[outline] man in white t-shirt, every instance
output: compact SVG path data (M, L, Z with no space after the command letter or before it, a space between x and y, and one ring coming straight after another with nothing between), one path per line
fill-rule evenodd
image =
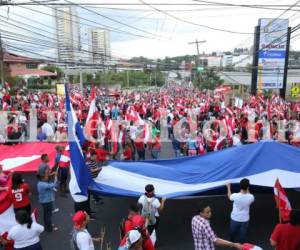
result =
M42 131L42 132L46 134L48 140L53 138L54 136L54 131L51 125L46 121L46 123L45 121L41 127Z
M231 185L227 183L227 194L230 201L233 201L233 208L231 213L230 232L230 240L239 242L244 243L246 239L247 230L250 217L249 212L251 204L254 202L254 196L250 193L249 189L250 183L248 179L245 178L240 181L240 192L231 194Z
M85 250L95 250L94 244L93 241L97 242L101 242L101 238L93 238L87 230L86 227L89 221L89 216L86 212L82 211L77 211L71 220L74 222L74 229L72 235L72 243L74 247L74 249Z
M166 198L162 198L161 203L158 198L155 197L154 187L152 184L148 184L145 188L145 194L140 197L138 201L138 205L140 206L141 210L141 215L142 215L146 218L148 226L148 231L150 235L151 235L155 228L156 231L159 223L159 214L163 211L165 204Z

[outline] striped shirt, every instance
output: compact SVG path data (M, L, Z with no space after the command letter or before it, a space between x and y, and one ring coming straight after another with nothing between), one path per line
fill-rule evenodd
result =
M96 161L90 160L92 161L88 161L86 165L87 165L89 172L90 172L93 179L96 178L101 170L101 169L98 171L93 172L92 170L98 169L98 163Z

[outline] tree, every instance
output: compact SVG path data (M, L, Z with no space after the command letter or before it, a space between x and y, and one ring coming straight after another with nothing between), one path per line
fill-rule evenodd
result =
M223 83L223 80L220 78L215 69L209 68L210 69L206 69L202 74L201 72L200 77L197 77L199 78L193 81L195 87L196 85L199 89L203 90L204 89L209 89L214 90L215 88Z
M47 70L45 71L54 72L52 73L56 72L57 74L57 76L55 77L53 77L53 79L57 79L58 80L62 78L64 74L63 70L60 68L54 65L49 65L42 67L42 70Z

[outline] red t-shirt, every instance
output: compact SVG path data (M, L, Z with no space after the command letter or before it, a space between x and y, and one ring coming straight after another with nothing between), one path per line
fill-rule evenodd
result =
M294 226L289 223L287 224L278 224L275 228L271 236L271 239L276 242L277 242L277 245L276 250L299 250L300 248L300 226Z
M132 160L132 151L129 147L125 149L123 153L124 157L124 160Z
M102 162L107 160L109 155L109 154L110 153L105 150L101 148L98 148L94 151L96 151L97 157L97 161L98 161Z
M20 208L28 206L30 204L29 195L30 192L28 184L24 183L22 183L18 189L13 189L10 191L12 196L13 202L14 209L15 208Z

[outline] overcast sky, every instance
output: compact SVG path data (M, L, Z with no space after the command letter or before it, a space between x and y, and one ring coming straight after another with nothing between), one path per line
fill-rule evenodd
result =
M169 56L196 54L196 46L188 44L196 39L207 41L200 46L200 52L225 51L231 51L236 47L250 47L253 42L253 34L235 34L208 29L201 26L203 25L218 29L244 33L253 33L254 27L258 22L258 18L276 18L281 14L280 18L288 18L292 27L300 23L300 12L277 10L269 10L234 7L193 5L201 2L187 0L142 0L149 5L110 5L89 6L88 8L98 14L79 8L78 12L81 19L81 31L84 43L89 43L84 35L91 26L100 26L101 24L124 33L111 31L111 40L112 54L118 57L124 57L143 56L153 58L162 58ZM53 10L47 7L27 6L31 10L20 7L11 6L10 8L0 6L0 19L2 34L6 37L15 33L22 39L23 35L51 41L54 36L54 25ZM237 4L293 5L297 1L283 0L223 0L222 2ZM12 46L19 47L30 51L34 50L52 57L55 52L55 44L50 42L46 46L30 45L26 46L17 42L9 41ZM77 3L131 3L142 4L140 0L70 0ZM300 49L300 41L297 36L291 43L293 49ZM162 5L150 5L157 3L170 3L187 4L170 6ZM24 29L29 29L37 33L32 33ZM292 35L300 34L299 30ZM106 8L119 8L114 10ZM109 20L104 15L114 20ZM19 3L22 0L14 0ZM7 26L6 22L12 23ZM125 33L130 31L131 35ZM289 7L281 7L286 9ZM214 2L221 2L220 0Z

